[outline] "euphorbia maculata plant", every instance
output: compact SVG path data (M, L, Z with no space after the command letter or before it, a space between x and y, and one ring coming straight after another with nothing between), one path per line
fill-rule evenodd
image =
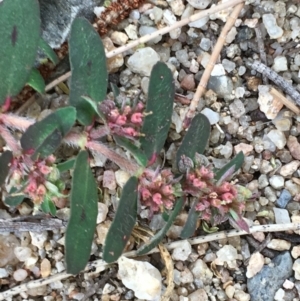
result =
M44 211L56 215L54 200L58 197L69 197L70 201L71 213L66 232L65 245L67 273L77 274L84 269L89 258L96 225L97 211L97 203L102 200L89 163L89 155L102 154L130 173L131 176L123 188L116 214L106 238L103 251L103 259L108 262L113 262L121 255L129 239L137 219L140 207L149 208L149 218L162 212L166 220L165 226L147 243L138 250L139 255L146 253L160 242L185 204L190 204L190 209L187 222L180 237L187 238L194 234L198 219L213 226L229 219L247 232L248 228L242 217L245 201L252 194L244 188L231 184L228 180L243 164L243 154L239 153L236 157L219 171L215 171L203 155L210 136L210 123L204 115L198 114L193 120L177 152L176 159L178 169L176 173L163 166L154 167L167 138L171 122L175 89L173 76L166 64L159 62L152 68L146 104L140 101L132 102L126 100L121 103L106 99L107 93L107 74L105 53L101 40L89 22L81 17L73 22L69 40L69 48L71 71L69 106L58 109L40 121L32 120L4 112L9 108L9 101L27 81L29 76L24 70L21 87L13 89L15 81L9 82L6 88L0 87L0 101L4 109L0 115L0 134L6 143L6 149L0 157L0 183L4 189L5 203L10 206L17 206L25 198L29 198ZM11 1L4 0L0 7L0 38L3 34L3 27L12 31L30 18L21 14L21 23L16 25L11 18L6 18ZM62 142L80 149L78 156L65 162L57 162L55 152ZM111 135L118 146L130 152L132 156L131 161L101 142L106 135ZM60 173L74 168L70 192L65 192L65 186L60 179ZM14 76L24 59L18 51L11 63L16 65L16 70L11 69ZM0 47L0 53L5 53L5 57L10 57L9 47L3 42ZM28 44L32 41L24 38L27 32L21 32L20 47ZM36 7L36 0L27 1L25 7ZM14 132L24 132L19 142ZM33 9L31 13L38 19L38 12ZM4 75L3 68L0 68L0 80ZM35 55L38 43L32 51ZM34 65L32 58L28 66ZM40 37L33 36L33 42ZM17 11L22 7L14 6ZM5 23L6 27L1 26L1 22ZM77 119L77 126L73 127Z

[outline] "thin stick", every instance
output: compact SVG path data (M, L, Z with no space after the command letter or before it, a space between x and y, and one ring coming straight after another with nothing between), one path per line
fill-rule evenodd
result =
M191 22L193 22L217 12L244 2L246 0L231 0L206 10L202 11L187 18L185 18L169 26L167 26L150 34L144 36L128 44L115 49L112 51L106 53L106 58L110 58L133 48L139 45L147 42L161 35L168 33L173 30L184 26ZM71 72L68 72L47 85L45 89L46 93L48 91L61 82L65 81L67 79L71 76Z
M240 12L244 6L244 3L240 3L236 5L233 11L229 17L218 39L211 56L202 76L199 84L190 105L189 111L188 111L184 121L185 127L188 127L191 121L195 114L197 107L202 96L206 89L207 83L209 79L216 62L225 42L227 34L235 23L235 22L238 17ZM232 7L237 3L229 2Z
M270 87L269 93L274 97L278 99L288 108L296 114L298 115L300 114L300 110L292 101L288 99L282 94L273 87Z
M260 55L260 57L261 61L265 64L267 64L267 58L266 56L264 44L261 31L259 27L259 25L257 25L254 29L256 34L256 38ZM262 77L264 85L268 85L268 80L267 76L263 75Z
M15 287L8 290L0 293L0 300L5 300L5 299L30 289L39 287L57 281L65 279L73 275L63 272L44 279L40 279L28 282ZM240 236L249 234L242 230L230 230L228 231L224 231L211 234L194 238L188 240L191 245L199 244L203 243L222 239L232 237ZM274 224L254 226L250 228L250 234L260 232L272 232L293 231L300 230L300 223L290 223L286 224ZM95 268L97 269L97 273L105 270L110 266L105 261L101 260L97 260L89 263L83 272L88 272ZM169 250L171 250L181 246L182 240L163 245ZM122 256L131 257L137 257L136 251L132 251L124 254ZM159 248L155 248L146 254L159 253Z

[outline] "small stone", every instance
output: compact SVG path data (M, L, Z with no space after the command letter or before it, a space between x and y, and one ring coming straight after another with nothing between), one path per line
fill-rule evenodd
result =
M243 152L245 156L248 156L253 150L253 146L245 143L242 143L235 145L234 148L235 153L237 154L241 151Z
M280 38L283 34L283 29L277 25L276 19L274 15L272 14L264 14L262 18L267 31L271 39L275 39Z
M237 118L237 119L244 115L246 111L243 103L240 99L235 99L229 106L229 108L233 117Z
M174 24L177 20L176 17L172 11L168 9L165 9L163 12L163 19L166 24L170 26ZM169 33L170 37L175 40L178 39L181 33L181 28L176 28L178 29L171 30Z
M295 285L294 283L287 279L286 279L284 283L283 282L283 287L286 289L293 289Z
M180 84L181 88L183 88L185 90L189 91L193 91L195 88L195 84L194 75L192 74L189 74L185 75Z
M0 279L4 278L9 277L9 274L6 269L2 268L0 268Z
M300 259L296 259L293 265L293 269L295 272L295 278L298 280L300 280Z
M193 7L197 9L201 9L202 10L207 8L207 7L211 2L211 0L188 0L188 3Z
M294 246L291 253L293 258L298 259L296 258L300 257L300 245L296 245L298 246Z
M229 299L232 299L234 295L235 291L235 287L231 285L228 285L225 290L225 292Z
M98 225L97 225L96 229L98 238L97 239L97 243L103 245L107 234L109 229L111 225L111 221L105 221L105 222Z
M235 69L236 65L235 63L227 59L223 59L222 62L222 64L225 70L229 73L233 71Z
M220 76L225 75L225 70L222 64L215 64L213 69L211 73L211 76Z
M130 177L130 174L123 170L119 170L115 172L115 175L116 181L119 187L123 188L123 187L126 183Z
M174 0L169 2L168 2L171 7L173 13L178 16L181 16L185 8L185 6L182 0Z
M106 220L107 212L108 214L108 206L106 204L99 202L98 203L98 212L97 219L96 223L99 224Z
M156 30L157 32L157 28L155 27L143 25L139 27L139 33L141 37L146 35L154 33ZM156 44L160 42L162 38L162 35L158 35L158 36L154 38L147 42L148 45L151 45Z
M300 161L294 160L287 164L282 166L280 170L280 175L282 175L284 177L290 177L294 174L293 173L297 171L299 166L300 166Z
M190 244L187 240L183 240L179 246L178 246L173 250L172 257L175 260L182 261L186 261L191 253L192 251L191 245Z
M113 32L110 37L111 37L112 42L117 45L124 45L126 44L128 40L128 36L122 32L117 31L113 31Z
M257 252L256 252L251 255L248 266L247 267L247 271L246 276L247 278L251 278L259 272L260 272L264 265L264 257L261 253Z
M203 301L207 301L209 300L207 294L204 289L200 288L202 289L199 289L195 291L189 295L188 296L188 300L191 301L199 301L199 300Z
M24 262L31 256L32 252L32 250L28 247L17 247L14 249L14 253L19 261Z
M25 280L28 275L28 272L24 269L17 269L13 274L13 276L14 280L19 282Z
M216 112L208 108L206 108L202 110L201 113L207 117L211 125L215 124L219 122L220 117L219 113Z
M212 272L208 267L206 263L201 259L197 259L192 265L191 267L191 271L194 276L195 280L196 279L202 280L204 285L206 285L210 284L213 277L213 273Z
M286 224L291 222L290 218L289 213L286 209L282 209L274 207L273 209L275 217L276 224Z
M130 56L127 62L128 68L133 72L138 73L143 76L150 76L152 68L160 59L159 55L153 49L149 47L145 47L145 48L138 49L132 56Z
M65 270L65 267L63 262L59 261L60 262L56 262L55 265L56 268L58 273L60 273Z
M261 189L262 189L269 185L269 181L267 175L263 174L261 174L258 179L258 188Z
M111 73L118 71L121 66L123 66L124 62L124 59L122 54L119 54L107 59L107 70L110 74ZM103 45L106 51L109 52L115 49L116 49L111 39L107 37L106 37L102 39Z
M153 300L159 300L161 295L162 278L160 273L154 266L147 262L138 261L131 259L122 256L118 261L119 269L118 274L123 284L128 288L133 290L136 297L140 299Z
M237 290L236 292L235 290L234 298L238 301L250 301L250 295L241 290Z
M116 179L115 180L115 175L114 171L110 170L105 170L103 174L103 186L104 188L108 188L110 190L115 191L117 186Z
M291 243L287 241L279 239L273 239L268 243L267 247L271 249L280 251L289 250L291 247Z
M206 25L209 20L209 18L206 14L206 16L188 24L190 27L195 28L201 28ZM195 14L199 12L200 11L195 10L194 12Z
M104 295L112 293L115 289L116 288L112 285L108 283L106 283L103 288L102 294L104 294Z
M192 283L194 281L193 274L191 272L188 268L184 268L184 269L181 273L180 275L181 279L181 283L183 284Z
M300 160L300 145L296 137L294 136L289 136L288 138L287 145L290 152L293 158Z
M128 35L129 39L134 40L138 39L137 30L137 26L132 24L129 24L125 29L126 34Z
M51 272L51 265L50 261L46 258L44 258L41 263L40 267L41 275L44 279L45 278L49 276Z
M238 259L238 255L237 251L233 246L229 245L226 245L221 248L221 249L216 252L218 260L222 262L226 262L231 261Z
M278 190L283 188L284 186L284 178L281 176L277 175L273 175L269 180L270 184L273 188Z
M279 72L286 71L288 70L287 61L286 57L284 56L278 56L274 58L274 63L272 67L275 70L273 71Z
M39 248L39 249L43 249L44 245L48 238L48 232L46 231L44 231L39 233L37 232L29 232L31 237L31 244Z
M230 99L231 99L231 96L233 88L233 83L231 79L227 76L223 75L224 76L211 76L209 79L207 87L208 90L212 90L216 93L219 98Z
M207 38L203 37L200 42L200 47L205 51L209 51L209 50L211 46L211 40ZM223 66L224 64L222 60Z
M276 129L272 129L267 135L268 138L275 144L278 149L282 149L285 147L287 140L286 142L286 138L284 134L284 133Z

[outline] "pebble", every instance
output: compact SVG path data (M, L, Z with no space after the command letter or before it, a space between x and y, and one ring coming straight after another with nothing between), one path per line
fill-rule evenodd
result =
M238 255L237 251L233 246L229 245L226 245L221 248L221 249L216 252L217 258L220 262L224 262L233 261L237 259L238 259Z
M190 244L187 240L183 240L183 242L182 240L179 246L178 246L173 250L172 257L174 260L183 261L187 260L192 251L192 248Z
M294 160L287 164L282 166L280 170L280 175L282 175L284 177L290 177L294 174L293 173L297 171L299 166L300 166L300 161Z
M262 18L266 29L271 39L276 39L282 37L283 33L283 29L277 25L276 19L274 15L272 14L264 14Z
M297 280L300 280L300 259L296 259L293 265L293 270L295 271L295 275L294 275Z
M25 280L28 275L28 272L24 269L17 269L13 274L13 276L14 280L20 282L24 280Z
M123 170L118 170L115 172L115 176L117 184L119 187L123 188L123 187L126 183L130 177L130 174Z
M258 179L258 188L261 189L262 189L269 185L269 181L267 175L263 174L261 174Z
M152 68L160 59L160 58L156 51L149 47L145 47L145 48L138 49L133 55L128 58L127 64L128 68L133 72L138 73L143 76L150 76Z
M117 31L113 31L113 32L110 37L111 37L112 42L117 45L124 45L126 44L128 40L128 36L122 32Z
M281 251L289 250L291 247L291 243L285 240L279 239L273 239L268 243L267 247L274 250Z
M119 54L107 59L107 70L109 73L113 73L118 71L120 67L122 67L124 64L124 59L122 54ZM106 51L109 52L115 49L116 49L111 39L107 37L106 37L102 39L103 45Z
M294 246L292 249L291 253L293 258L297 259L300 255L300 245L296 245L298 246Z
M284 186L284 178L281 176L277 175L273 175L269 180L270 184L274 189L278 190L283 188Z
M284 283L283 282L283 287L286 289L293 289L295 285L294 283L287 279L286 279Z
M291 222L290 218L289 213L286 209L282 209L274 207L273 209L275 217L275 220L276 224L284 224L289 223Z
M226 59L223 59L222 62L222 64L225 70L229 73L233 71L236 67L236 64L230 60Z
M187 268L183 268L185 269L181 272L180 277L180 279L182 284L192 283L194 280L193 275L189 269Z
M200 301L198 300L204 301L208 301L209 299L205 290L201 288L188 295L188 301Z
M230 111L233 117L238 118L239 118L245 114L245 108L243 102L239 99L235 99L229 106Z
M37 249L42 249L44 247L44 243L47 241L48 237L48 232L46 231L44 231L40 233L36 232L29 232L31 237L31 244L37 247L39 248Z
M162 278L160 273L154 266L147 262L138 261L121 256L118 261L119 269L118 274L123 284L128 288L134 291L136 297L140 299L153 300L159 300L160 296L161 296Z
M41 276L44 278L48 277L50 275L51 271L51 265L50 261L46 258L44 258L41 262L40 266Z
M260 272L264 265L264 257L261 253L257 252L256 252L251 255L248 266L247 267L246 277L248 278L252 278L254 276L259 272Z
M292 136L289 136L287 142L287 146L291 154L294 159L300 160L300 145L296 137Z
M231 99L231 96L233 88L233 84L232 79L225 75L222 76L211 76L209 79L207 87L208 91L210 89L214 91L217 95L219 98L230 99Z
M251 300L260 301L274 301L274 297L276 292L282 285L285 280L289 278L292 274L292 268L293 262L289 252L284 252L272 259L272 265L264 266L262 270L252 278L248 279L247 284L248 291L251 296Z
M236 292L235 290L234 298L238 301L250 301L250 295L241 290L237 290Z
M168 25L173 25L177 21L176 17L172 11L168 9L167 9L163 11L163 19L167 26ZM170 37L175 40L178 39L181 33L181 28L176 28L178 29L171 30L169 33Z
M248 156L253 150L253 146L249 144L243 143L241 143L236 145L235 144L234 149L235 153L237 154L241 151L243 152L245 156Z
M32 250L28 247L18 247L14 248L14 253L18 260L22 262L24 262L31 256L32 252Z
M274 58L274 63L272 67L274 71L279 72L286 71L288 70L287 61L286 57L284 56L278 56Z
M211 76L220 76L225 75L225 70L222 64L215 64L213 69L211 73Z
M196 83L195 85L194 75L192 74L188 74L186 75L185 75L180 84L181 88L188 91L193 91L195 88Z
M203 37L200 42L200 47L205 51L209 51L211 47L211 40L207 38ZM223 60L222 63L225 69L226 69L224 65L224 64Z
M137 26L132 24L129 24L125 29L125 31L127 35L130 38L128 39L134 40L138 39L137 30Z
M9 275L8 271L4 268L0 268L0 279L8 277Z
M204 285L206 285L210 284L213 277L213 273L212 272L208 267L206 263L201 259L197 259L191 266L191 271L195 279L198 279L202 281Z
M211 2L211 0L188 0L188 3L192 6L197 9L202 9L202 10L207 8L207 7Z
M175 15L180 16L183 14L185 7L185 6L182 0L173 0L168 2L171 7L172 11Z
M202 110L201 113L207 117L211 125L218 123L220 119L220 117L219 113L216 112L208 108L206 108Z
M267 135L268 138L275 144L278 149L283 149L287 143L286 138L283 132L276 129L272 129Z
M108 214L108 206L106 204L99 202L98 203L98 212L97 219L96 223L99 224L106 220L107 212Z
M139 32L140 36L143 36L154 33L156 30L157 32L157 28L150 26L142 25L141 27L140 25ZM162 38L162 35L158 35L158 36L154 38L147 42L148 45L151 45L156 44L160 42Z
M116 189L117 185L115 177L115 175L114 171L110 170L105 170L103 174L103 187L113 191Z

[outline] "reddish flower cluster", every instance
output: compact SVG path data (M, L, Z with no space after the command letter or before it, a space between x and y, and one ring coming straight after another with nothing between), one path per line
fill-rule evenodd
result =
M144 115L143 110L144 112L144 106L142 102L138 102L134 109L127 105L121 108L117 108L114 102L110 100L104 100L99 106L99 111L104 114L104 116L112 134L125 137L130 138L141 136L141 134L139 131L143 122Z
M197 198L197 202L194 208L201 213L201 219L211 222L213 224L217 224L229 218L232 211L236 213L239 219L240 219L245 206L244 199L240 198L237 188L228 182L224 182L220 185L215 184L213 172L208 168L201 166L202 167L197 167L187 173L185 182L183 186L183 191Z
M53 167L51 166L55 163L55 158L52 154L45 159L39 159L33 162L29 155L25 154L13 159L10 170L10 181L13 181L13 186L17 187L21 187L26 183L23 187L23 192L28 195L28 197L32 199L34 203L38 204L42 203L47 191L45 184L52 171Z
M149 206L153 213L154 212L165 209L172 209L176 197L181 195L180 185L174 183L173 175L171 170L154 171L149 169L146 169L140 178L139 185L140 200L142 205Z

